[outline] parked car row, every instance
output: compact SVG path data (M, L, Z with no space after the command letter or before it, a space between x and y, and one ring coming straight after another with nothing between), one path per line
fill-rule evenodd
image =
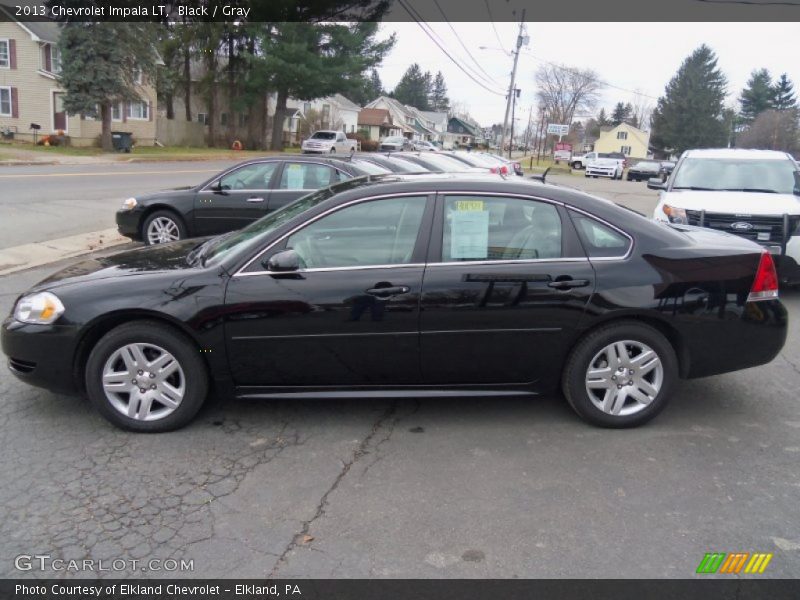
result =
M219 234L241 228L311 192L354 177L395 173L472 173L523 174L519 164L488 154L459 152L406 152L351 153L343 157L320 156L282 156L251 160L234 166L197 185L128 198L115 216L120 234L150 245L171 242L193 237Z

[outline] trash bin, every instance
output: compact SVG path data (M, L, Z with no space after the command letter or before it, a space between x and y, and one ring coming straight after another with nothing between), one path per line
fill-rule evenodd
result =
M116 151L130 153L132 148L132 134L129 132L115 132L111 131L113 147Z

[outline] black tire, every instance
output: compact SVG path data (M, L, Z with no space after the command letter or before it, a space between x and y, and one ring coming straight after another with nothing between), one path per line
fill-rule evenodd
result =
M91 402L102 416L116 426L129 431L148 433L165 432L181 428L190 422L195 416L204 402L208 392L208 375L206 366L194 344L183 334L167 325L152 321L136 321L116 327L100 339L91 352L85 368L85 377L87 394ZM153 344L169 352L179 364L184 374L185 394L177 407L169 414L160 419L149 421L133 419L117 410L106 396L102 385L103 373L106 363L114 352L126 345L135 343Z
M335 154L336 152L336 150L334 146L332 149L331 147L330 154Z
M576 162L573 164L573 168L580 170L584 167L583 166L581 162Z
M610 428L623 428L634 427L645 423L656 416L666 406L678 376L678 364L675 352L668 340L656 329L648 325L632 321L621 321L604 326L590 333L578 342L569 355L562 376L562 389L569 404L581 418L594 425ZM658 392L650 403L638 412L628 415L612 415L604 412L592 402L586 388L586 374L594 358L602 349L616 341L627 341L629 340L646 344L659 356L663 369L663 381Z
M172 221L176 226L178 233L178 237L176 241L186 239L188 234L184 221L178 214L170 210L163 209L155 211L147 216L142 225L141 232L142 241L147 245L154 245L148 238L148 229L153 221L160 218L166 218Z

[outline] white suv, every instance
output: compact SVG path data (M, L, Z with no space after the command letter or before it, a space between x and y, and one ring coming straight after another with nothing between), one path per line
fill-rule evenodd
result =
M301 149L303 153L331 153L350 154L356 151L356 141L347 138L344 132L332 130L321 130L316 132L311 136L302 142Z
M654 213L655 220L711 228L749 239L765 247L775 256L781 283L800 284L800 168L789 154L777 151L733 149L704 149L685 151L667 182L663 184L659 177L648 180L648 188L660 190L659 202Z

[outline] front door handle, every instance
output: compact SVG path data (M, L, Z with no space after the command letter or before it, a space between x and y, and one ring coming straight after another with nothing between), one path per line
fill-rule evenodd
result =
M391 287L387 287L371 288L366 290L365 293L371 295L379 297L388 297L396 295L408 293L410 290L410 288L405 286L393 286Z
M247 199L247 202L256 203L264 202L264 198L262 197L255 197L255 196Z
M581 279L565 279L553 281L547 284L549 287L560 290L566 290L574 288L585 287L590 284L589 280Z

